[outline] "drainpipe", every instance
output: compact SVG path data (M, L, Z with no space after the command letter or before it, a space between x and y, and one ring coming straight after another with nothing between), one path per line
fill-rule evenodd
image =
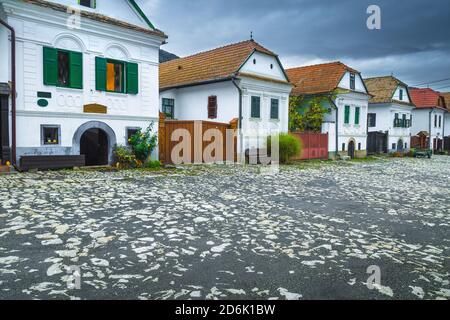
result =
M429 113L429 150L432 150L433 152L432 147L432 133L431 135L432 131L432 114L434 110L434 108L431 108L431 109Z
M328 97L334 108L336 112L335 121L335 157L336 161L338 159L339 149L339 130L338 126L339 114L338 110L339 111L337 106L331 97L330 96Z
M12 108L11 112L12 116L12 148L11 153L12 157L11 161L13 166L16 167L16 52L16 39L15 32L14 28L2 20L0 18L0 24L7 28L11 34L11 90Z
M233 84L237 89L239 93L239 117L238 126L239 142L241 151L239 149L242 158L243 137L242 136L242 105L243 105L242 101L242 97L243 95L242 90L237 82L238 78L234 77L231 79Z

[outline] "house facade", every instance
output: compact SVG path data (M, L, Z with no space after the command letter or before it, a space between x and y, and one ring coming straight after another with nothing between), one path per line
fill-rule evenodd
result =
M134 0L106 1L51 0L0 0L0 17L15 30L16 36L16 116L13 120L9 111L9 122L16 121L16 133L9 128L9 148L15 148L15 162L19 165L22 157L37 156L86 155L86 165L103 165L111 163L113 145L126 145L129 136L135 133L137 129L144 129L153 122L156 131L158 123L158 79L159 49L166 39L164 33L154 27ZM7 83L11 80L11 56L9 49L12 45L6 28L1 28L0 33L1 47L6 49L0 51L0 65L9 67L0 69L0 82ZM12 134L16 134L16 146L11 143ZM6 108L11 109L11 97Z
M339 156L362 157L366 157L367 131L367 121L368 103L370 96L359 71L351 68L340 62L333 62L324 64L294 68L286 70L289 78L294 87L292 91L291 95L295 96L310 97L327 97L324 107L328 109L328 113L325 115L322 127L322 133L328 133L329 141L328 145L330 158L335 158Z
M364 81L369 91L372 96L369 102L368 123L368 152L372 154L392 152L403 152L408 151L411 145L411 127L414 120L412 114L415 107L412 102L408 86L393 76L386 76L364 79Z
M410 92L412 100L416 107L413 111L413 122L411 132L413 137L418 137L422 135L427 137L426 141L426 145L416 145L416 143L412 145L414 147L427 148L436 152L443 150L445 133L445 121L447 113L445 98L438 92L429 88L419 89L421 88L412 88ZM417 138L413 138L413 140L418 140Z
M264 147L266 141L265 137L276 133L288 131L288 112L289 94L292 87L276 54L252 40L229 45L190 56L169 61L160 65L160 109L169 119L184 120L197 120L227 123L234 119L238 119L238 130L237 149L238 155L243 155L248 149Z

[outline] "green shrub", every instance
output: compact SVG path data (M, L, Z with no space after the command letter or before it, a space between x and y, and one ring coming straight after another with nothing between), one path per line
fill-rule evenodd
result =
M147 161L150 155L157 145L157 135L152 132L154 123L151 123L144 133L140 130L128 140L133 154L135 155L136 159L143 163Z
M288 163L289 159L301 153L302 145L300 141L291 135L283 133L278 135L279 141L279 157L280 163ZM272 140L271 136L267 138L267 146L269 153L271 149Z
M135 156L129 148L122 146L115 145L113 150L114 162L118 168L134 168L138 166L138 161Z
M157 169L161 167L161 162L159 161L149 161L144 164L145 169L146 168L151 169Z

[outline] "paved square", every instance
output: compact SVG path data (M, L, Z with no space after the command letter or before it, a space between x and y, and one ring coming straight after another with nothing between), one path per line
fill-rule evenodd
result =
M278 175L260 175L257 167L200 167L160 174L131 171L115 173L87 172L64 172L20 174L0 177L0 298L7 299L250 299L422 299L450 299L449 271L450 199L450 157L441 156L430 159L391 159L372 162L330 164L314 168L283 167ZM368 266L379 266L381 273L381 284L370 290L367 286ZM72 288L74 268L80 268L82 289Z

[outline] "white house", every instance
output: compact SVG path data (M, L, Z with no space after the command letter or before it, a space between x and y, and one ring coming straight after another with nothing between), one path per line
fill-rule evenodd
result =
M419 133L424 134L427 138L425 145L411 145L414 147L428 148L434 151L439 151L443 150L443 140L445 136L445 119L447 112L445 98L440 93L429 88L419 89L421 88L412 88L410 91L412 100L416 107L413 111L413 122L411 132L413 136L418 136Z
M338 156L366 157L367 130L367 119L368 103L370 96L362 78L360 73L340 62L332 62L323 64L294 68L286 70L291 83L295 86L291 94L294 96L302 96L306 98L319 96L328 97L328 102L324 106L329 108L329 113L325 115L324 122L322 126L322 133L328 133L329 141L328 145L330 158Z
M383 77L379 77L363 79L372 97L369 102L368 123L368 153L382 153L398 151L407 151L411 145L411 126L414 120L412 116L412 112L415 106L412 103L408 86L393 76L387 76Z
M288 132L288 112L289 94L292 87L276 54L252 40L229 45L183 58L173 60L160 65L160 109L169 118L180 120L197 120L227 123L234 119L238 119L239 134L237 151L241 156L248 149L260 147L265 136L278 132ZM253 136L259 136L259 140Z
M50 1L36 0L0 0L0 18L15 31L16 67L16 117L8 119L11 123L7 139L2 136L2 140L9 140L9 146L17 164L26 156L65 156L85 155L87 165L103 165L111 162L114 144L125 145L128 137L139 128L145 129L153 121L157 130L159 92L158 85L159 48L165 41L166 35L154 27L134 0L54 0ZM0 25L0 82L11 83L11 73L12 61L10 51L12 44L9 38L10 30ZM13 101L9 97L9 106L1 106L11 110ZM11 128L16 122L15 133ZM2 112L2 124L6 121ZM12 139L15 135L16 143Z

